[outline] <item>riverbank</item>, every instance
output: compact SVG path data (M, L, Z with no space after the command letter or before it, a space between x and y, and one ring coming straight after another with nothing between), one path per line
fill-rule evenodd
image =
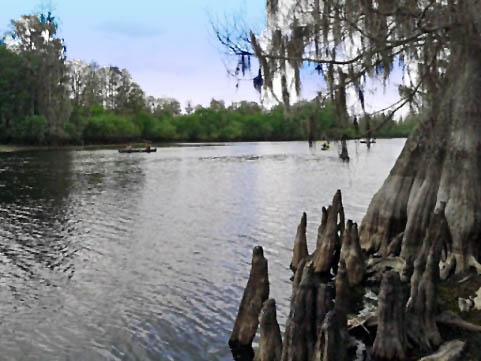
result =
M62 150L66 151L83 150L108 149L120 149L126 147L125 143L120 144L100 144L78 145L58 145L54 146L50 145L0 145L0 153L32 152L33 151L53 151ZM155 147L174 146L181 146L181 143L160 143L155 145ZM135 143L129 143L132 147L136 148L140 148L145 147L145 143L137 142L139 143L133 142Z
M333 140L342 138L351 139L361 137L371 128L372 137L381 138L407 137L417 125L419 121L418 117L413 116L397 121L387 121L383 117L373 118L368 121L364 119L348 124L338 124L331 106L327 105L322 109L316 111L306 106L299 106L288 113L283 107L276 107L268 112L260 108L234 108L222 109L200 108L190 114L150 113L146 111L130 114L122 114L96 106L79 110L73 116L73 120L66 121L54 131L48 125L47 120L41 117L32 117L13 121L10 126L2 129L0 124L0 143L9 144L42 145L55 144L72 145L95 144L123 144L148 140L155 143L190 142L239 142L262 141L300 141L312 138Z
M30 152L35 151L51 151L62 150L66 151L77 150L115 149L120 149L125 148L126 143L101 143L97 144L77 145L68 144L62 145L33 145L11 144L0 144L0 153ZM258 143L281 142L290 142L305 141L307 144L307 140L264 140L262 141L217 141L195 142L153 142L151 145L158 148L163 147L178 147L193 146L216 145L254 142ZM146 143L139 140L134 142L127 143L134 148L144 148ZM405 139L409 134L405 136L401 135L399 136L391 136L379 137L376 139ZM355 141L361 141L361 139L353 138L348 138L348 140ZM316 140L317 143L322 143L326 140ZM339 140L334 140L331 142L336 142Z
M337 190L329 207L324 208L315 250L309 254L307 238L307 214L303 213L296 235L289 269L293 270L289 314L282 337L280 325L277 320L276 301L270 297L268 262L260 245L253 249L250 275L242 297L229 342L235 360L251 361L254 357L253 341L259 328L261 334L254 360L295 360L294 355L302 355L302 359L321 359L327 361L404 360L409 361L434 361L477 360L481 351L481 276L473 269L455 275L443 274L439 267L442 250L449 232L443 206L433 213L420 252L416 254L410 275L407 261L391 248L390 254L383 257L364 251L361 247L357 224L346 219L340 190Z

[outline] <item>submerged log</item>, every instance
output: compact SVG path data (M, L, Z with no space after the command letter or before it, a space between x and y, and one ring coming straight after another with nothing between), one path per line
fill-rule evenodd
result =
M445 343L440 347L438 351L431 355L422 358L418 361L460 361L464 351L466 347L466 342L458 340L453 340Z
M258 326L259 315L264 302L268 299L269 293L268 268L268 262L264 256L262 247L258 246L253 249L252 263L249 278L239 308L232 334L229 340L229 345L233 350L245 348L252 349L251 345L256 333Z
M408 326L409 337L423 350L430 350L440 345L442 341L435 319L436 291L436 286L439 281L440 275L439 265L441 257L442 248L449 231L444 213L444 208L442 207L433 214L420 252L414 263L414 272L411 278L411 283L410 296L407 307L408 313Z
M260 340L258 349L255 356L254 361L278 361L281 359L282 349L282 340L279 325L277 321L275 299L269 299L264 304L261 312L261 316L259 321L260 325Z
M481 332L481 326L473 324L464 320L457 314L451 311L445 311L436 317L436 323L443 324L452 327L458 328L462 330L473 332Z
M290 267L293 272L296 272L297 267L301 260L308 256L307 242L306 238L306 234L307 216L304 212L300 223L297 229L297 232L294 244L292 261L291 262Z
M347 275L350 286L355 286L361 283L364 278L366 269L364 258L360 246L357 225L350 220L348 220L342 239L341 254L341 258L346 264Z
M378 316L377 314L378 327L373 347L373 355L375 360L404 360L406 356L407 341L405 327L404 308L401 283L399 274L394 271L388 271L383 277L378 302Z

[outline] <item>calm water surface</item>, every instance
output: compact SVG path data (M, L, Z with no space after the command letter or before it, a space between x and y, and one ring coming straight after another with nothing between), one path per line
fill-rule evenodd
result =
M310 148L303 142L279 143L246 143L160 148L155 154L121 154L111 150L0 154L0 360L232 360L227 343L250 268L251 250L256 245L262 245L269 262L271 294L277 301L279 322L284 325L288 310L291 274L288 268L296 229L303 211L308 212L308 243L312 251L323 205L327 205L337 188L342 188L346 217L361 221L370 200L389 172L405 141L400 140L380 140L368 151L364 145L352 142L348 145L352 161L347 165L339 161L335 143L328 152Z

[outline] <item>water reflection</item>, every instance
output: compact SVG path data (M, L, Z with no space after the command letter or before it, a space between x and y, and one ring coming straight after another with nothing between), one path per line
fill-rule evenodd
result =
M308 147L306 143L249 143L163 148L152 154L120 154L112 150L0 155L0 332L0 360L232 360L227 342L249 272L252 248L261 243L269 261L271 296L277 300L279 323L284 326L288 311L290 288L289 254L302 211L308 212L308 239L311 250L314 246L322 206L329 203L336 189L343 188L344 204L347 216L359 222L370 199L388 173L404 141L379 141L369 150L352 142L348 144L351 162L341 163L334 143L328 151Z
M14 155L0 158L2 171L0 181L2 191L0 195L0 221L2 225L0 232L0 256L2 260L2 271L13 274L17 278L39 282L51 285L51 279L43 274L49 270L55 270L66 273L67 277L71 277L74 270L71 260L76 251L72 245L68 235L72 230L70 223L70 217L66 213L71 183L71 156L67 153L43 153L39 156L31 155ZM15 289L17 285L9 284L10 289Z

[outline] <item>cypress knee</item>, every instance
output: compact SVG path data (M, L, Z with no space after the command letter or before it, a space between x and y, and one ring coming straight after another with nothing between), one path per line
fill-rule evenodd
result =
M260 337L259 348L256 353L254 361L278 361L281 359L282 349L282 340L279 326L276 315L276 305L274 299L270 299L265 302L261 312L260 321Z
M404 307L400 277L398 273L394 271L388 271L383 276L380 292L378 299L378 309L377 313L378 321L378 327L373 347L373 355L375 360L404 360L406 357L406 351L407 341L405 327Z
M268 299L269 293L268 268L268 262L264 256L262 247L256 246L253 251L252 264L249 279L242 298L232 334L229 340L229 345L232 349L243 348L250 348L258 327L258 321L260 312L264 302Z
M293 257L290 266L291 270L295 273L299 263L304 258L308 256L307 242L306 237L306 232L307 216L304 212L301 221L297 229L297 232L294 244L293 253Z
M358 229L356 224L349 220L347 223L345 231L342 238L341 254L341 258L346 264L347 275L350 286L355 286L361 283L364 278L366 266L359 242Z

